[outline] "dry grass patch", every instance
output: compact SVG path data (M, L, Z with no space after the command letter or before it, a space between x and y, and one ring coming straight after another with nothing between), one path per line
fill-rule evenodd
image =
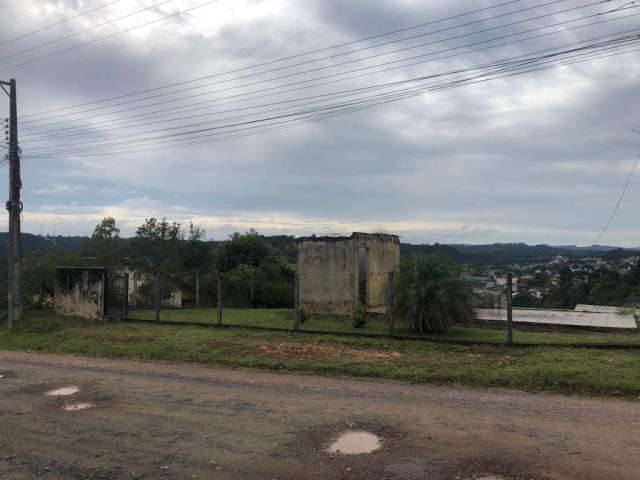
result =
M369 361L373 360L387 365L391 364L402 357L402 353L395 351L384 351L368 349L360 349L338 344L302 344L287 342L272 342L274 343L264 344L259 346L259 352L273 357L289 359L345 359L365 361Z

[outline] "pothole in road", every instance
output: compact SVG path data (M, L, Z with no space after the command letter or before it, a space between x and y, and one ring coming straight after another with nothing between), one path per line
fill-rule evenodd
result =
M75 386L67 386L69 387L64 387L47 392L46 395L51 396L67 396L72 395L78 392L79 392L79 388Z
M346 431L341 434L331 445L328 449L328 453L349 454L361 454L370 453L380 448L381 444L381 439L377 435L364 431Z
M89 402L80 402L78 403L65 405L63 408L66 411L75 411L86 410L94 407L94 404Z

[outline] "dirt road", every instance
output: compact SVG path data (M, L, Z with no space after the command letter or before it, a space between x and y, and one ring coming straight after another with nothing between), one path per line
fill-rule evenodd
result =
M498 390L474 390L355 379L340 379L207 368L196 366L95 359L0 351L0 479L419 479L640 479L640 402L576 398ZM373 453L353 456L326 453L326 449L338 433L350 429L371 431L382 438L382 447ZM79 387L78 393L64 397L44 395L50 390L69 386ZM64 406L80 402L92 403L92 409L65 412Z

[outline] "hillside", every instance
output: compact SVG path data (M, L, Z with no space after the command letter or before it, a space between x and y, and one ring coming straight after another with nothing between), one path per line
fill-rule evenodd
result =
M560 255L572 258L589 256L606 258L631 256L640 254L640 249L625 249L607 246L583 247L570 246L528 245L524 243L502 243L478 245L462 244L415 244L401 243L401 256L438 254L457 263L461 263L501 265L541 261ZM93 252L88 251L85 243L88 237L76 236L42 236L23 233L23 248L25 256L35 255L59 248L80 253L84 255L91 256ZM283 235L265 236L266 240L278 251L291 262L295 262L295 237ZM0 256L6 256L8 249L8 232L0 232ZM123 240L127 251L132 238L128 238ZM221 242L212 240L205 242L213 247Z

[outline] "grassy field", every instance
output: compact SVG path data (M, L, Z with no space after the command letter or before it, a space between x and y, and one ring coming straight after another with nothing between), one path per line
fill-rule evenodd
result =
M513 340L517 343L567 344L640 344L640 334L633 332L612 333L567 331L559 332L515 328ZM222 321L226 324L283 328L293 329L293 315L291 310L283 309L224 309ZM348 318L334 316L324 316L311 319L301 325L301 329L337 333L388 334L388 325L382 320L371 320L365 328L354 328ZM489 327L469 326L453 328L443 335L418 335L426 338L501 343L506 339L505 327ZM215 310L211 308L203 309L167 309L161 311L161 320L200 323L215 323ZM131 318L148 319L155 319L155 312L151 310L135 310L130 312ZM397 335L418 336L400 325L396 329Z
M320 335L266 332L237 329L206 329L196 326L113 323L100 323L60 317L44 312L30 312L25 320L10 333L3 326L0 330L0 349L30 350L101 357L188 362L233 367L247 367L335 375L348 375L385 378L426 383L519 388L534 391L546 390L567 393L631 397L640 397L640 353L636 351L622 351L542 347L536 348L509 348L502 346L465 346L423 342ZM288 321L286 311L269 311L264 313ZM237 311L238 318L256 318L243 311ZM475 335L472 330L463 335ZM455 337L463 334L451 333Z

